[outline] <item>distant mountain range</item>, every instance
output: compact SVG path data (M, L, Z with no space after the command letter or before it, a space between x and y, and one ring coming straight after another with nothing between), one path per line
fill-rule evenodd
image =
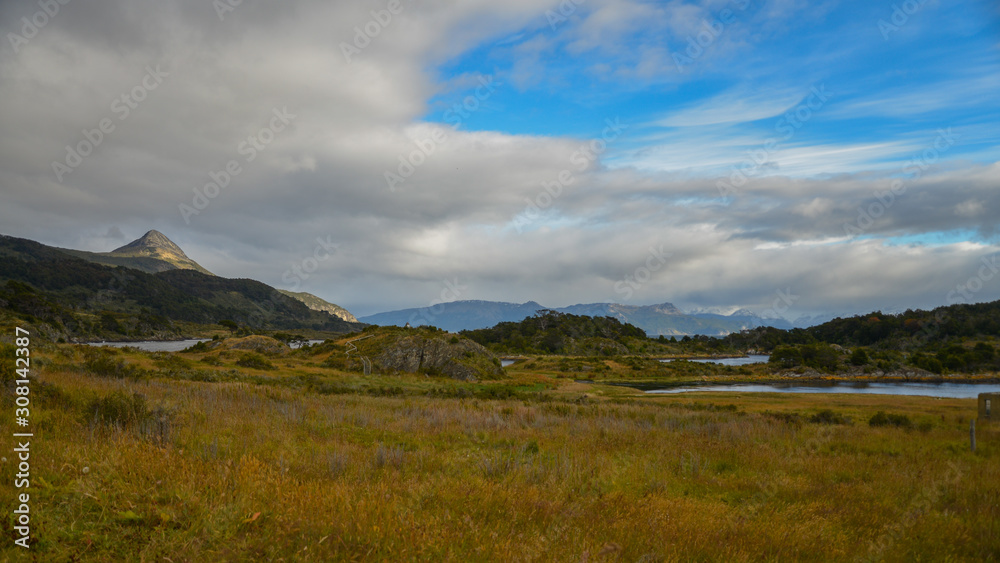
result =
M546 308L533 301L521 304L473 300L466 300L438 304L431 307L407 309L381 313L359 318L359 322L384 326L404 326L408 323L414 327L425 325L433 326L453 332L457 332L461 330L491 327L501 322L522 320Z
M408 323L412 326L430 325L454 332L492 327L500 322L518 322L545 309L578 315L615 318L643 329L650 337L696 335L721 336L746 329L765 326L783 329L802 328L819 324L834 317L804 317L792 322L782 319L766 319L746 309L734 309L728 315L711 312L686 313L670 303L642 306L607 303L581 304L558 308L545 307L534 301L519 304L515 303L484 301L455 301L422 308L414 308L380 313L359 318L360 322L385 326L403 326Z

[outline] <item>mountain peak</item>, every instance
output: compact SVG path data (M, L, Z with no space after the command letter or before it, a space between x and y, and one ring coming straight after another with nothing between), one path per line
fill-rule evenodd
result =
M103 255L110 258L131 260L125 265L150 272L157 272L175 269L188 269L195 270L208 275L212 274L187 256L182 249L161 232L154 230L150 230L140 238Z
M149 250L160 249L175 253L187 258L182 249L160 232L155 230L151 230L138 239L111 252L112 254L142 250Z

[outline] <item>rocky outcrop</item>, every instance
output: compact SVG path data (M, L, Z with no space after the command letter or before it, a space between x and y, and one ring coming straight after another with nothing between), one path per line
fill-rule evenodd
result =
M375 339L364 347L364 351L372 359L377 372L395 372L420 373L443 376L470 381L481 379L495 379L504 375L498 358L484 347L466 338L442 332L430 333L424 330L412 329L412 333L406 329L396 329L389 337Z

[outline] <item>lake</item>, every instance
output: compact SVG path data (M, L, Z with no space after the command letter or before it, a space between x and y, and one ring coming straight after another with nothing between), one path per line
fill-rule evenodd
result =
M1000 384L938 383L897 382L818 382L814 383L735 384L712 384L662 388L656 389L644 388L645 392L652 394L674 394L690 392L729 392L752 393L760 392L783 393L814 393L904 395L953 398L975 398L981 393L1000 393Z
M175 352L183 350L208 339L191 339L187 340L167 341L148 341L126 342L93 342L88 344L92 346L106 346L118 348L127 347L133 347L141 350L155 352Z
M767 363L769 359L770 355L750 355L742 357L709 359L698 359L686 360L697 363L714 363L729 366L738 366L761 363ZM660 362L670 362L677 361L677 359L664 359Z
M189 340L166 341L148 341L126 342L109 342L87 343L92 346L106 346L119 348L126 347L133 347L141 350L153 352L176 352L181 351L203 341L211 341L208 339L187 339ZM325 340L309 340L307 343L311 345L323 343ZM292 347L293 349L301 347L300 343L296 343Z

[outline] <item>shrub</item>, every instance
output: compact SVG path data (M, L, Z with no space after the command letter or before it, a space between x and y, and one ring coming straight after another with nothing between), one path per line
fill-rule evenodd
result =
M154 363L158 368L178 370L183 369L190 369L192 366L191 362L180 356L167 352L159 352L154 355Z
M850 418L828 409L826 409L813 415L809 418L809 422L819 424L825 424L848 425L853 424Z
M248 352L243 354L240 359L236 361L236 365L246 368L264 370L273 370L277 368L274 365L264 357L259 354L252 352Z
M865 349L859 347L854 350L850 358L850 363L855 366L861 366L866 365L869 361L869 357Z
M942 374L944 370L944 366L938 358L917 352L910 357L910 364L914 366L931 372L937 374Z
M203 363L214 366L221 366L222 362L219 356L212 355L208 355L199 360Z
M146 372L142 368L128 363L123 359L114 358L111 354L103 353L93 354L89 359L84 361L84 369L91 374L96 376L113 378L118 379L139 379L146 376Z
M143 395L136 393L130 396L120 390L103 397L92 400L87 408L88 416L94 421L110 425L125 427L138 425L145 421L149 416L146 400Z
M16 378L15 363L15 354L16 346L4 343L0 343L0 383L5 386L12 384Z
M806 366L831 373L836 372L839 367L839 355L833 347L827 344L818 343L801 347L801 351L803 362Z
M189 353L193 353L208 352L210 349L206 341L199 341L193 345L183 350L182 352Z
M790 368L798 366L802 364L802 355L798 348L791 346L777 346L772 352L769 359L769 363L778 365L783 368Z
M899 414L888 414L882 411L879 411L869 419L869 426L873 427L896 426L894 427L911 428L913 425L908 416Z

